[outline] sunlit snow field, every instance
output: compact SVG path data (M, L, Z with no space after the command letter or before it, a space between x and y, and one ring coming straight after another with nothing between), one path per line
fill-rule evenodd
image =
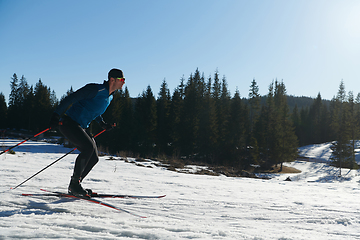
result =
M164 168L155 166L154 162L141 163L146 167L140 167L116 157L112 161L107 157L101 157L100 162L83 182L84 188L90 188L99 193L109 193L143 195L168 195L161 199L105 199L103 200L126 210L148 217L144 219L82 200L43 196L32 197L20 195L24 193L41 193L40 188L66 192L72 171L76 154L71 154L15 190L10 189L71 150L58 145L29 141L14 149L16 154L0 154L0 239L168 239L329 239L360 239L360 181L359 171L355 170L342 169L343 177L338 177L339 170L324 163L330 158L329 144L312 145L300 149L301 155L312 158L312 162L297 161L285 164L303 171L298 174L271 174L271 180L188 174L169 171ZM16 144L19 140L1 139L0 144L1 150ZM283 181L289 176L294 181Z

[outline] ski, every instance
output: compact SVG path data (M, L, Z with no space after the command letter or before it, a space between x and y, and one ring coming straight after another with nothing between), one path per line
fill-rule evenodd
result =
M59 194L51 193L22 193L22 196L52 196L59 197Z
M111 194L105 194L93 193L92 192L91 197L102 198L132 198L136 199L149 198L162 198L166 196L167 195L151 196L145 196L131 195L127 195Z
M149 196L130 195L111 194L106 194L92 193L91 196L91 198L124 198L124 199L128 198L133 199L149 199L147 198L153 199L162 198L166 196L167 195ZM39 194L33 193L24 193L21 195L26 196L59 196L59 194L57 193L53 193L47 192L49 193L37 193Z
M39 189L45 192L47 196L54 196L63 197L80 199L88 201L94 203L111 208L131 215L134 216L142 218L146 218L147 217L143 216L136 214L124 209L117 207L105 202L94 199L90 197L87 197L77 196L69 194L58 192L49 191L44 189ZM23 196L35 196L37 195L31 194L23 194Z

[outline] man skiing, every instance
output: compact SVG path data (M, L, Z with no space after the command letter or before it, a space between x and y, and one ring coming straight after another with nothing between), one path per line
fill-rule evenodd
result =
M96 164L99 161L97 147L94 139L87 130L92 120L96 120L103 129L110 130L114 127L111 124L105 123L101 116L105 111L113 98L112 94L117 90L122 88L125 83L125 79L122 71L118 69L111 69L108 74L108 80L103 82L103 84L98 84L92 83L88 84L64 98L53 113L50 122L50 127L53 129L59 127L60 132L74 144L81 153L80 153L76 159L73 174L68 189L69 194L80 196L87 196L91 190L85 190L81 185L82 181Z

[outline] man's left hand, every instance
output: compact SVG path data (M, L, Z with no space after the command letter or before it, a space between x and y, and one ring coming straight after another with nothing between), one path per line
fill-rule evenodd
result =
M108 123L105 123L103 120L100 124L101 127L107 131L111 131L116 125L115 123L112 125Z

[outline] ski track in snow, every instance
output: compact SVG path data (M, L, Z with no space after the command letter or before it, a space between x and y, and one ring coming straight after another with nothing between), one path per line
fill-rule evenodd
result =
M0 172L0 239L182 239L346 239L360 239L359 171L342 169L343 177L338 177L339 170L323 163L298 161L285 164L303 171L298 174L271 174L272 180L199 175L172 172L149 163L143 163L153 167L140 167L116 158L110 161L108 157L101 157L98 164L84 181L83 186L101 193L109 193L143 195L154 195L167 194L163 199L103 199L103 201L147 217L143 219L83 200L43 196L21 196L22 193L41 193L40 188L65 192L69 183L76 154L71 154L15 190L8 190L71 150L58 145L30 141L14 149L16 154L0 154L1 167ZM301 155L327 161L329 153L327 144L300 149ZM7 146L15 145L19 140L1 139L0 144L2 150ZM293 181L283 181L289 176Z

